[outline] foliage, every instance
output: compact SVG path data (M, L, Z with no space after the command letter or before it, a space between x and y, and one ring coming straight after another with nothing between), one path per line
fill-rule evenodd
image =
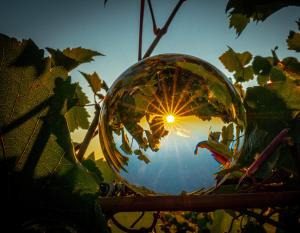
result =
M226 12L229 12L229 22L230 22L229 26L235 29L238 36L240 35L250 21L257 21L255 22L263 21L271 15L283 8L289 6L300 6L299 0L284 1L286 0L267 0L263 1L259 0L246 0L242 1L236 0L229 0L226 7Z
M105 223L95 199L99 191L99 185L94 178L76 159L70 136L70 130L79 127L88 128L87 114L83 107L77 104L86 104L88 100L77 83L71 83L71 79L68 75L69 71L81 63L91 60L93 56L99 54L90 50L78 49L67 49L62 52L58 50L48 49L51 55L50 57L44 57L44 51L40 49L30 40L19 41L1 34L0 39L1 54L0 81L1 110L0 115L1 148L0 152L1 178L2 183L10 181L5 191L7 195L2 204L7 206L7 212L14 214L14 211L27 212L28 218L36 216L45 216L50 210L61 214L66 211L72 213L69 217L78 224L89 232L105 231ZM15 219L16 223L25 219ZM13 216L7 214L8 218Z

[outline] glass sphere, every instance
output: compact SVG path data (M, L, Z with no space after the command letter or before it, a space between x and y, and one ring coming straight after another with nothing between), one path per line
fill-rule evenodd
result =
M100 119L100 140L103 153L109 164L123 182L136 192L143 195L162 194L180 194L184 192L188 193L212 187L216 182L216 173L224 167L229 167L241 145L240 133L245 126L245 112L240 96L234 87L220 71L210 64L198 58L186 55L176 54L162 54L145 59L127 69L113 84L109 90L102 107Z

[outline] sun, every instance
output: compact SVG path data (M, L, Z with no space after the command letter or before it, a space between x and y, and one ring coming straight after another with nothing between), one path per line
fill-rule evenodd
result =
M166 116L166 122L169 123L174 123L175 122L175 118L174 115L170 115L172 114Z

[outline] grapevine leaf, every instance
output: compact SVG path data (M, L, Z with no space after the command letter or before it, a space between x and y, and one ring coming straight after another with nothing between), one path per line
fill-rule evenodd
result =
M263 21L268 17L277 11L283 8L284 7L291 5L300 6L300 3L295 2L297 1L291 2L283 0L267 1L260 1L246 0L242 1L236 0L229 0L226 7L226 12L230 11L230 14L235 14L237 13L242 14L249 18L252 18L257 21Z
M276 67L272 67L270 74L270 80L273 82L282 82L286 80L286 77L283 71L280 69Z
M260 73L257 77L257 81L260 86L262 86L266 84L267 84L267 83L270 79L271 78L267 75L260 75Z
M102 158L101 158L97 160L96 159L96 164L97 168L101 171L104 182L109 183L111 183L118 178L116 176L115 174L110 167L106 161Z
M76 85L76 87L73 99L70 100L75 100L75 102L74 106L68 106L69 110L66 112L65 116L70 131L72 132L76 129L80 128L84 129L88 129L89 125L89 123L88 119L89 115L84 106L85 105L89 103L88 99L84 92L82 90L78 83L72 85ZM73 101L68 101L71 102Z
M293 50L297 51L295 52L300 52L300 33L292 31L290 31L287 41L288 47L288 49Z
M83 73L85 72L79 72L82 74L89 84L94 94L95 94L101 90L102 86L101 80L97 73L95 72L91 74Z
M150 161L148 157L139 149L135 150L134 149L134 154L138 155L138 159L143 161L147 164L151 162Z
M25 203L33 209L56 209L62 213L76 213L79 224L96 227L98 231L107 232L104 220L99 207L95 202L99 187L95 179L81 164L76 161L68 127L64 115L68 109L66 104L73 99L76 88L68 76L68 70L62 66L50 66L50 58L40 58L40 50L30 49L24 51L28 54L21 56L37 58L22 66L13 65L15 61L19 59L26 45L26 40L19 42L15 39L0 35L0 46L2 50L2 55L5 59L5 63L1 63L0 72L0 96L1 100L0 123L1 140L0 161L0 167L5 169L16 178L11 184L13 189L19 192L13 192L5 199L22 208ZM92 213L100 222L85 218L86 213ZM6 177L0 176L1 183L5 182ZM45 66L40 74L41 64ZM19 193L23 193L20 199Z
M104 56L104 55L96 51L90 50L91 49L86 49L79 47L75 48L67 48L63 50L63 54L68 57L76 61L80 64L93 61L94 60L93 57L96 56Z
M266 58L259 56L255 56L252 65L254 73L254 74L261 75L268 75L270 73L272 66L269 60Z
M300 110L300 91L299 84L297 81L290 78L287 78L286 81L282 82L275 82L268 86L268 89L272 90L275 93L281 98L285 101L287 108L291 110Z
M242 14L237 13L235 14L231 14L229 17L229 27L235 29L237 35L239 36L241 33L245 28L250 21L250 19L244 15Z
M64 53L59 50L57 50L50 48L46 48L47 50L51 55L51 61L52 67L58 66L62 66L68 71L72 70L73 69L79 65L79 63L75 60L63 54Z
M229 146L233 140L234 136L233 132L234 130L233 123L231 123L227 126L223 126L222 131L222 141L221 141L224 145Z
M247 51L242 53L238 53L233 50L232 48L228 47L228 50L222 55L219 58L227 70L231 72L237 71L241 71L245 65L246 65L251 61L252 57L251 53Z
M288 74L292 75L295 74L300 76L300 63L297 58L293 57L287 57L283 59L281 63L283 64L284 68L284 70L288 72Z
M244 68L240 71L239 71L234 74L234 79L235 77L236 82L245 82L253 79L254 78L253 74L253 70L251 66L248 66Z
M132 154L132 150L130 144L126 133L124 129L122 129L122 143L120 147L126 154Z
M93 151L88 157L87 159L83 160L82 165L90 171L94 176L98 183L99 183L103 181L103 177L101 172L97 166L95 159L95 156Z
M152 136L151 132L149 130L145 130L146 136L150 147L152 151L158 151L160 147L160 143L158 139Z
M105 81L103 79L102 82L102 87L106 92L110 89L109 88Z

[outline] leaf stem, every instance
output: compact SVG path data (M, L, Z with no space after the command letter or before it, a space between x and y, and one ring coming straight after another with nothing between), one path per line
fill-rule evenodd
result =
M80 148L76 156L79 161L82 162L84 155L90 142L94 135L94 133L98 124L100 112L100 106L99 104L95 104L95 114L92 122L87 132L83 141L80 146Z

